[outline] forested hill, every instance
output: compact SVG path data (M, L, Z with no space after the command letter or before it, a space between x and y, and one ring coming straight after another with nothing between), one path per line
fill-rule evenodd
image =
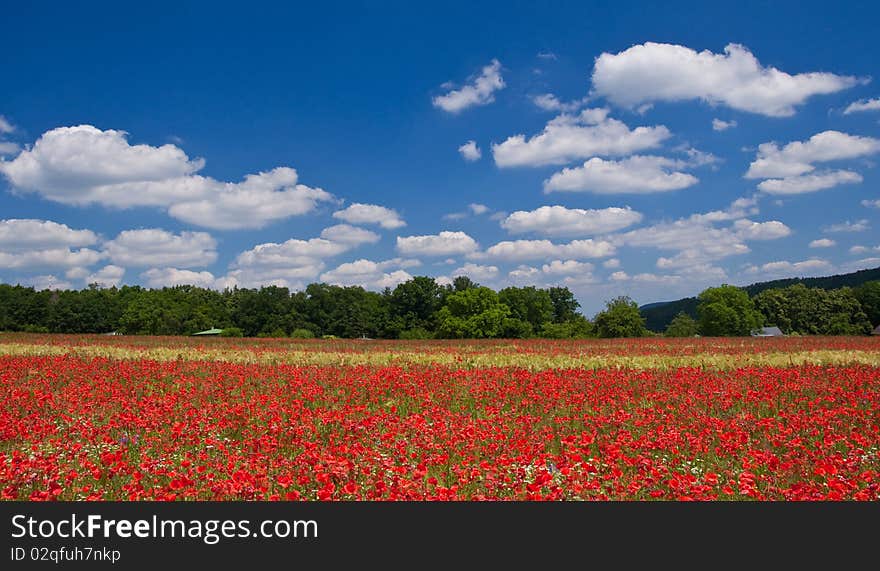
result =
M782 288L801 283L807 287L831 290L843 287L856 287L870 281L880 280L880 267L843 274L838 274L830 276L807 278L789 278L755 283L743 288L751 297L767 289ZM680 312L684 312L696 318L697 297L689 297L673 301L652 303L644 305L639 308L641 313L646 319L646 325L650 330L658 332L664 331L673 318Z

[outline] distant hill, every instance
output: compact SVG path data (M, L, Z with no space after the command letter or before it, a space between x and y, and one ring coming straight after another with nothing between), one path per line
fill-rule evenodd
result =
M808 287L813 287L825 289L834 289L842 287L856 287L866 282L880 280L880 266L879 268L860 270L855 272L822 277L804 278L790 278L756 283L742 288L751 296L756 295L762 291L769 289L786 287L800 283ZM664 331L672 319L680 312L684 312L696 318L697 300L696 296L673 301L648 303L640 307L640 311L646 319L646 325L650 330L658 332Z

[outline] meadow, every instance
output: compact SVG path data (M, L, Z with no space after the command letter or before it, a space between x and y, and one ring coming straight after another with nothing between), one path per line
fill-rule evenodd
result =
M8 500L880 500L880 340L870 337L705 338L680 339L427 341L319 340L1 334L0 341L0 496Z

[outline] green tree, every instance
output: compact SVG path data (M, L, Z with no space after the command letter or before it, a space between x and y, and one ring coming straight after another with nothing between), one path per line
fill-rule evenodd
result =
M638 306L629 296L619 296L607 302L605 310L598 313L594 320L598 336L605 338L628 337L642 337L648 335L648 331L645 326L645 321L639 311Z
M529 324L532 331L539 331L544 324L553 320L554 316L554 305L548 291L530 286L521 288L515 287L504 288L498 292L499 300L510 308L511 317L525 323Z
M751 331L762 326L763 322L763 316L755 307L754 303L745 291L737 287L725 284L721 286L704 290L698 297L699 303L697 309L700 332L704 335L713 336L742 336L749 335Z
M446 297L445 304L439 311L437 315L440 336L447 338L493 338L501 336L504 330L504 322L510 315L510 309L498 300L498 294L489 288L480 286L453 293Z
M698 323L689 315L684 312L680 312L670 323L667 328L664 335L667 337L694 337L698 332Z
M436 330L435 313L440 309L442 289L433 278L425 276L417 276L412 279L397 285L388 299L389 311L389 318L394 325L388 329L396 329L396 333L410 329L421 329L432 331Z
M561 323L576 319L578 314L577 311L580 306L573 293L566 287L551 287L548 291L553 307L553 323Z
M858 300L870 323L874 326L880 325L880 281L869 281L854 289L854 295Z

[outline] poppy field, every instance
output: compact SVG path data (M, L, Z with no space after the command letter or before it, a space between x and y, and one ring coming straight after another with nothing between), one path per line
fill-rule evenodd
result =
M7 500L880 500L880 341L871 338L698 339L458 341L311 341L31 335L0 335L0 495Z

